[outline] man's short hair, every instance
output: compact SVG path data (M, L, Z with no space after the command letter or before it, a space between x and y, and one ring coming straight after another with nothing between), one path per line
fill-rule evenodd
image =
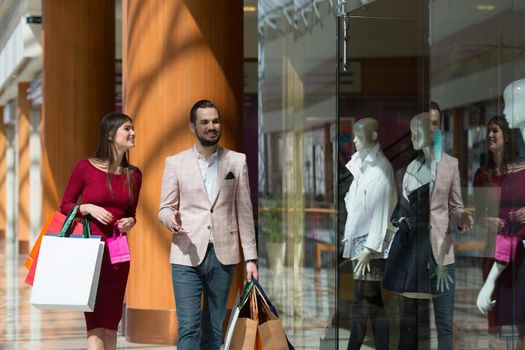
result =
M436 102L432 101L430 101L430 109L437 110L440 118L441 120L442 116L441 110L439 106Z
M220 119L220 112L216 106L212 101L203 99L196 102L192 107L190 111L190 122L194 124L195 124L196 120L196 113L199 108L215 108Z

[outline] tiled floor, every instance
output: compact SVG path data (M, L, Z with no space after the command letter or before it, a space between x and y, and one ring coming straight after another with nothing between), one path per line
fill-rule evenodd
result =
M4 265L0 273L0 350L33 350L42 349L65 350L86 349L85 326L83 313L79 312L53 311L40 311L29 304L30 288L24 282L26 271L22 264L24 256L18 256L16 247L9 244L4 240L0 240L0 265ZM118 349L154 349L159 350L176 349L175 346L164 346L127 343L124 337L118 336Z
M40 311L29 304L30 288L24 284L26 271L22 264L25 257L17 254L17 248L0 239L0 263L3 267L0 271L0 350L51 349L57 350L74 349L85 349L86 344L83 314L79 312ZM329 327L335 308L335 274L333 269L300 268L296 267L261 268L261 282L279 311L284 326L296 349L335 349L336 340L335 331ZM487 334L487 321L476 309L475 300L482 283L479 262L468 258L458 258L456 266L456 303L454 322L455 350L474 349L480 350L513 349L516 338L511 328L503 329L503 337L497 338ZM176 349L176 346L163 346L127 343L124 337L118 336L118 349ZM349 335L348 327L340 327L339 334L339 348L345 350ZM351 296L346 296L340 306L340 314L348 319L351 301ZM437 349L437 338L434 322L431 322L432 349ZM362 350L373 349L373 343L368 336Z

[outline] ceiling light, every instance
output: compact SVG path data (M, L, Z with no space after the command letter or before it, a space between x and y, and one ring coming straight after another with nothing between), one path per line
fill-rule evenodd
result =
M256 6L252 6L246 5L248 6L244 6L244 12L254 12L258 9L257 8Z
M492 11L496 8L495 7L494 5L486 4L479 4L481 5L477 5L476 8L479 11Z

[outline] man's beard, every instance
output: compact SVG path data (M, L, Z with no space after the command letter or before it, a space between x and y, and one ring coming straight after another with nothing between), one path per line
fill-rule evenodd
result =
M213 140L211 140L204 138L201 134L197 132L196 134L198 139L202 146L208 147L210 146L214 146L219 142L220 138L220 133L217 133L217 138Z

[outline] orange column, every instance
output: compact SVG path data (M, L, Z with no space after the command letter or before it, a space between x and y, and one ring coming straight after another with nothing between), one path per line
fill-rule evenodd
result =
M157 216L163 167L165 157L190 147L194 143L193 135L189 131L189 110L196 100L207 99L213 100L222 112L221 124L223 135L220 145L238 150L242 143L243 45L243 0L206 1L200 0L143 1L139 0L125 0L123 8L123 77L124 109L134 120L137 133L137 147L132 151L131 160L143 170L144 178L138 212L138 223L129 236L133 257L127 292L127 332L129 340L141 342L173 343L177 340L174 298L171 283L169 256L171 234L158 223ZM237 288L241 282L238 278L233 289Z
M27 93L30 83L24 82L18 84L17 114L18 116L18 187L19 192L18 219L18 233L19 249L20 253L24 254L28 252L30 236L29 211L29 180L30 160L29 151L30 121L31 103L27 98Z
M5 189L6 183L6 177L7 169L5 160L6 144L6 131L3 122L0 125L0 239L5 239L6 219L6 193ZM0 106L0 116L4 117L3 116L3 106Z
M95 153L98 136L98 124L103 115L114 110L115 70L115 1L99 0L42 0L43 19L43 100L42 141L43 217L47 217L50 212L57 209L72 169L77 161Z

